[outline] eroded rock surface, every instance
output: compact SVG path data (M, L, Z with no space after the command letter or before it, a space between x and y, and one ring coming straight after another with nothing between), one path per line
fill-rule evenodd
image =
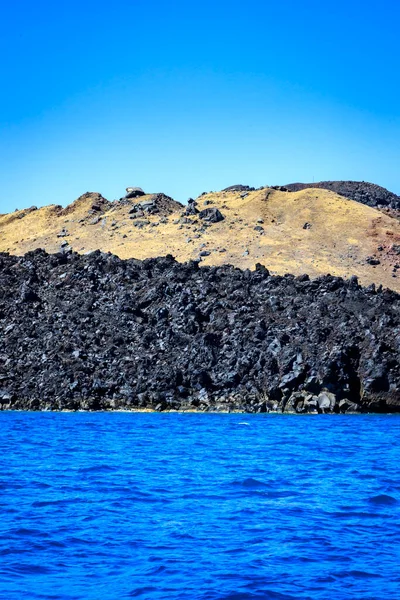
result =
M0 407L4 409L148 409L276 411L313 413L363 411L400 412L400 296L389 290L360 287L355 277L347 281L330 275L310 281L308 276L273 276L260 264L252 271L231 267L201 267L195 262L180 264L170 257L143 260L125 260L97 251L85 256L70 252L53 255L37 250L22 257L0 254Z

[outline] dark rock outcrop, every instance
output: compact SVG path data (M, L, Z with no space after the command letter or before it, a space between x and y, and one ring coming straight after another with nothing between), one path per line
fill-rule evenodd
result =
M127 194L126 192L125 198L127 198L127 199L139 197L145 195L145 193L142 188L138 187L129 187L127 188L126 189Z
M100 410L147 408L157 409L242 410L252 412L283 411L324 413L357 411L400 412L400 296L389 290L360 287L355 276L348 281L328 275L311 281L307 276L273 276L260 264L253 272L228 266L200 268L196 261L180 265L170 256L142 261L122 259L97 251L85 256L71 252L52 255L38 249L22 257L0 254L0 407L4 409Z
M223 189L222 191L229 192L237 192L254 191L255 189L256 188L252 187L246 185L236 184L238 185L233 185Z
M199 213L199 209L197 207L197 201L192 198L189 198L187 202L187 206L185 207L184 214L186 216L194 216L198 214Z
M224 220L224 217L220 211L216 208L207 208L199 212L199 218L200 218L205 221L212 223L216 223L221 221Z
M178 210L183 208L183 205L169 196L163 193L157 193L151 195L151 200L158 210L159 213L163 215L168 215L173 213Z
M285 192L292 191L294 190L289 190L287 187L283 186L275 185L277 186L271 186L270 190L271 189L275 189L274 190ZM296 185L295 183L294 185Z
M129 210L129 214L133 214L138 213L139 215L150 214L159 214L162 216L166 216L175 212L179 209L183 208L181 204L170 197L162 193L152 194L148 199L139 201L139 202L133 204L131 209Z
M325 181L316 183L294 183L283 186L287 191L294 192L309 188L320 188L330 190L340 195L367 205L373 207L379 207L388 208L396 210L400 210L400 197L384 188L375 184L366 182L346 181ZM276 185L274 189L280 189Z

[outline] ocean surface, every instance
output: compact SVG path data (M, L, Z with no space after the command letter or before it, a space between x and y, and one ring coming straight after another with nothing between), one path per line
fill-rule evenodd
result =
M125 598L183 600L306 599L400 599L400 416L349 415L303 416L225 414L45 413L2 412L0 416L0 599L115 600Z

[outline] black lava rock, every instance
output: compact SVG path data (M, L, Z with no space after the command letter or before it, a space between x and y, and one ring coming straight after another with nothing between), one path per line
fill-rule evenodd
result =
M225 218L220 211L216 208L207 208L201 211L200 211L198 216L203 220L208 222L215 223L222 221Z
M233 185L223 189L222 191L229 192L237 192L254 191L255 189L256 188L252 187L246 185L236 184L238 185Z
M320 188L330 190L340 195L367 205L373 207L388 207L396 210L400 210L400 197L386 189L378 185L366 182L346 181L324 181L316 183L294 183L284 186L285 190L293 192L309 188Z
M145 193L142 188L138 187L130 187L125 189L127 193L126 192L125 198L127 199L139 197L145 195Z
M259 263L255 271L241 270L232 266L200 267L195 260L181 265L170 256L140 261L133 259L125 260L97 251L84 256L73 253L49 255L40 249L20 257L0 253L0 409L53 410L175 409L219 410L319 412L351 412L356 411L400 412L400 296L392 291L374 287L362 288L355 277L347 281L337 277L327 276L312 280L305 276L273 276Z
M367 263L373 266L379 265L380 264L380 260L377 258L372 256L368 256L366 260Z

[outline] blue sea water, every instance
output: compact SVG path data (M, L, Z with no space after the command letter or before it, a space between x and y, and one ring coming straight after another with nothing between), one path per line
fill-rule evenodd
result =
M400 417L383 415L323 416L242 415L236 414L37 413L2 412L0 420L0 599L96 600L125 598L186 600L303 599L396 599L400 597Z

